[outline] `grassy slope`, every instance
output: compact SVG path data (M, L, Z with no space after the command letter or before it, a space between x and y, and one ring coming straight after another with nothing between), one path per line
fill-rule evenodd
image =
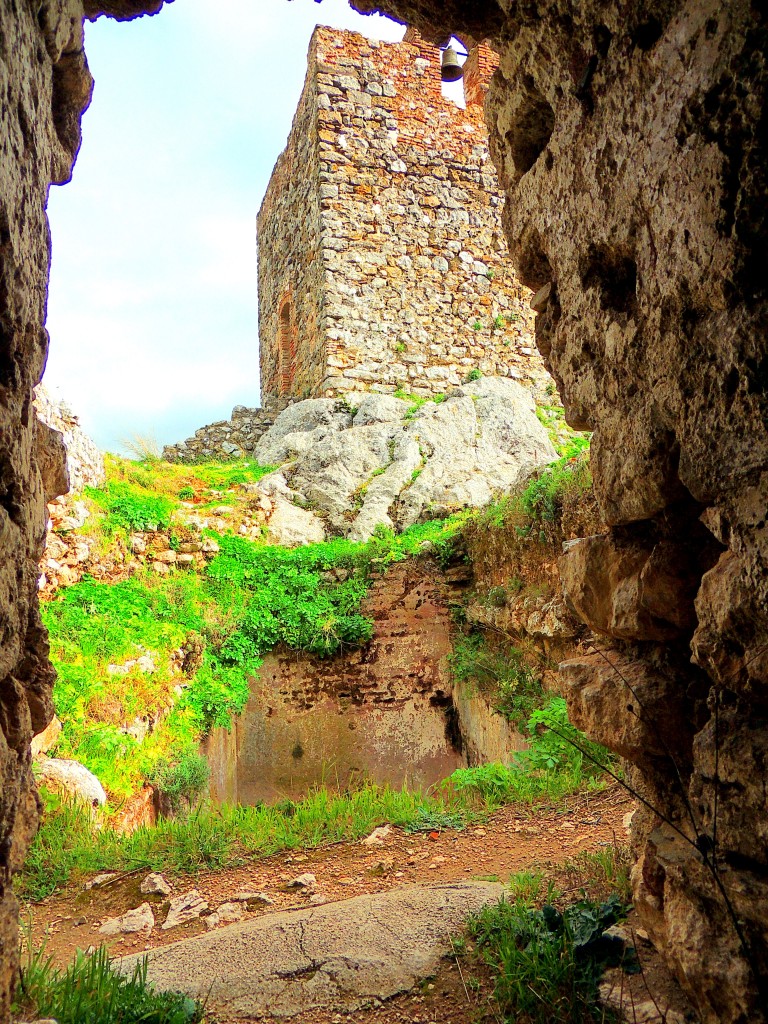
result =
M339 539L289 550L227 532L214 537L220 549L212 560L158 574L150 565L122 555L117 581L98 581L87 576L43 605L43 617L50 634L52 658L58 673L53 699L64 729L56 753L81 761L99 777L113 798L130 797L146 780L195 750L200 737L213 726L227 726L249 698L248 677L258 672L261 657L278 644L324 656L367 642L374 626L359 610L374 577L393 562L415 555L426 541L439 553L446 549L461 520L457 518L417 526L397 537L386 531L364 545ZM181 499L194 500L194 512L226 502L234 529L249 495L245 488L267 470L249 463L180 467L162 463L136 464L110 458L107 486L87 494L92 513L87 528L102 552L127 552L130 532L163 537L162 547L175 547L189 517ZM152 724L141 743L128 730L143 720ZM331 578L329 570L343 570L344 579Z

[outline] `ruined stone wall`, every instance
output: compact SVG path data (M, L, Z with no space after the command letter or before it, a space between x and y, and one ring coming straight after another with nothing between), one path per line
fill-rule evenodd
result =
M548 380L533 346L529 295L509 265L501 227L501 194L489 154L482 109L475 101L464 110L442 96L438 50L415 35L400 44L375 43L355 33L318 28L310 46L307 82L286 152L280 157L259 218L260 337L264 394L290 386L279 374L281 340L280 305L288 293L312 308L312 316L295 318L296 350L292 394L338 394L349 389L434 393L461 382L471 370L509 376L544 387ZM485 47L472 60L470 99L480 100L496 61ZM296 148L308 147L310 139L317 147L294 172L302 178L298 188L288 174ZM307 233L319 237L320 258Z
M374 582L360 610L374 620L374 635L366 646L324 659L281 649L268 654L251 686L250 702L229 730L217 729L202 744L212 769L211 794L219 802L250 804L289 797L298 798L320 783L343 788L365 777L378 784L404 785L425 790L457 768L490 760L508 761L526 741L472 686L454 682L447 658L452 649L452 608L462 603L473 572L464 562L444 571L428 557L396 564Z
M185 463L215 459L237 459L251 456L259 440L274 423L276 416L294 400L267 397L263 407L250 408L236 405L229 420L215 422L198 428L192 436L178 443L163 447L163 458L168 461Z
M768 811L764 781L768 764L768 366L766 283L766 53L766 7L741 0L645 0L639 3L551 0L528 3L415 0L353 0L354 7L392 12L439 40L451 32L493 36L501 61L486 104L492 151L507 193L504 224L514 263L535 297L537 344L557 382L572 427L594 429L592 465L601 514L610 532L571 546L561 566L566 587L581 618L604 637L612 667L599 654L564 667L575 722L634 762L630 777L652 807L636 816L635 902L649 933L688 988L705 1021L747 1024L768 1019Z

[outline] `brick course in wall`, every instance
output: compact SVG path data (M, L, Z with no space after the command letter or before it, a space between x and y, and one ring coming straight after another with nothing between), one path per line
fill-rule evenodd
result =
M460 383L472 370L512 377L542 389L549 381L533 345L530 295L509 267L500 216L503 198L489 155L481 102L497 62L492 50L478 45L467 58L465 110L442 94L439 50L411 31L400 44L373 42L356 33L318 27L310 44L307 77L286 149L279 158L258 217L260 342L262 393L266 396L314 397L356 390L435 392Z

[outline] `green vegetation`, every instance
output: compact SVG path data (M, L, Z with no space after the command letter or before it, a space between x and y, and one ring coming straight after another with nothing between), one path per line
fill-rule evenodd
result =
M165 794L174 810L179 810L185 801L192 803L203 793L210 776L210 768L206 759L200 755L191 751L183 751L175 760L159 760L148 773L148 781Z
M538 403L535 410L538 419L547 430L553 445L558 454L562 458L575 458L588 451L591 439L591 433L576 431L569 427L565 420L565 412L561 404L554 404ZM548 394L551 387L554 395L554 385L550 384L547 388Z
M458 796L475 797L487 808L513 802L531 803L545 800L554 801L585 786L600 787L603 783L601 766L611 765L611 755L606 749L592 742L569 722L565 701L559 697L550 697L545 706L531 713L527 726L529 748L515 755L511 766L495 763L455 770L445 784Z
M61 755L74 758L94 772L113 796L129 796L146 779L157 777L158 765L189 757L202 734L216 726L227 727L248 701L248 677L258 672L262 656L279 644L323 657L369 641L374 624L359 609L375 576L391 564L416 554L426 541L445 554L462 517L415 526L398 537L383 529L366 545L338 540L288 550L232 535L218 536L219 552L202 571L173 571L164 577L140 568L130 579L110 584L86 577L43 605L43 617L50 634L52 658L58 673L53 699L64 729L58 748ZM127 727L151 716L154 728L138 743ZM347 569L347 579L341 582L327 578L332 569Z
M534 710L541 707L545 701L545 692L540 679L524 661L523 652L517 648L506 646L502 649L493 649L481 632L474 632L467 635L459 635L455 637L449 661L453 675L458 681L472 684L484 695L493 708L518 728L527 721Z
M541 879L530 876L513 888L513 899L486 907L469 920L469 933L476 945L476 956L490 968L494 981L494 996L501 1019L519 1024L547 1024L555 1020L564 1024L604 1024L616 1019L597 1004L598 984L604 968L622 963L624 951L622 942L604 936L604 931L624 916L624 908L618 896L613 895L601 903L583 899L559 909L552 904L558 895L551 885L544 906L537 907L534 902L540 895Z
M175 508L182 489L192 490L192 497L200 499L213 492L222 492L257 481L277 468L273 466L264 466L249 460L210 461L194 465L186 464L173 464L154 459L133 461L108 454L105 459L108 480L106 491L115 484L126 484L135 489L134 493L140 496L164 495L173 500ZM97 499L99 489L89 489L88 493Z
M478 380L482 378L482 372L477 368L472 368L467 374L465 380L467 382L472 382Z
M181 994L155 991L147 982L147 962L145 958L129 976L112 968L106 949L102 946L90 955L79 952L71 965L65 971L55 967L51 956L46 956L44 948L34 952L30 950L22 967L13 1013L23 1013L30 1018L53 1018L60 1024L195 1024L203 1019L203 1005Z
M563 457L546 467L531 479L519 494L505 496L491 503L473 517L470 528L474 530L513 528L522 539L533 535L543 542L549 541L559 543L558 527L565 504L590 490L592 485L588 451L579 456Z
M106 513L102 526L103 530L109 534L120 528L130 531L152 531L164 529L169 526L174 504L165 496L146 492L146 488L140 488L125 482L116 481L107 483L103 489L87 488L86 492Z
M270 855L281 850L316 847L345 839L356 840L370 833L373 828L387 822L417 831L461 826L468 815L459 809L448 809L442 800L411 792L367 784L355 791L337 795L322 787L298 802L286 801L273 806L201 808L184 817L160 821L154 826L141 828L129 835L105 828L92 819L90 810L45 794L47 804L41 827L32 843L25 866L16 883L17 892L26 899L39 900L66 884L70 879L103 870L121 871L141 868L176 873L193 873L202 869L215 869Z
M446 397L445 393L437 393L429 396L417 395L407 392L402 387L394 392L394 397L411 403L404 415L404 419L409 420L413 418L418 410L428 402L439 404L445 401Z

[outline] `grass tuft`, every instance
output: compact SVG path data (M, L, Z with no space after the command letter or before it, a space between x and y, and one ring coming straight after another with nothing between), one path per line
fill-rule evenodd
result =
M196 1024L203 1019L203 1005L179 993L157 992L147 982L147 958L138 964L131 975L122 974L112 967L106 949L102 946L89 956L79 952L70 966L63 970L55 967L51 956L46 956L44 947L34 952L28 944L28 954L22 964L14 1011L30 1017L53 1019L59 1024Z
M160 821L154 826L141 828L130 834L120 834L92 819L89 808L70 804L46 793L47 806L41 826L30 847L25 866L15 885L19 894L30 901L40 900L78 877L104 870L122 871L144 869L183 874L205 869L216 869L264 857L286 849L311 848L339 841L363 838L378 825L389 823L418 831L460 826L473 815L447 808L443 801L414 792L367 784L355 791L337 794L321 787L300 801L286 801L274 806L200 808L186 817Z

